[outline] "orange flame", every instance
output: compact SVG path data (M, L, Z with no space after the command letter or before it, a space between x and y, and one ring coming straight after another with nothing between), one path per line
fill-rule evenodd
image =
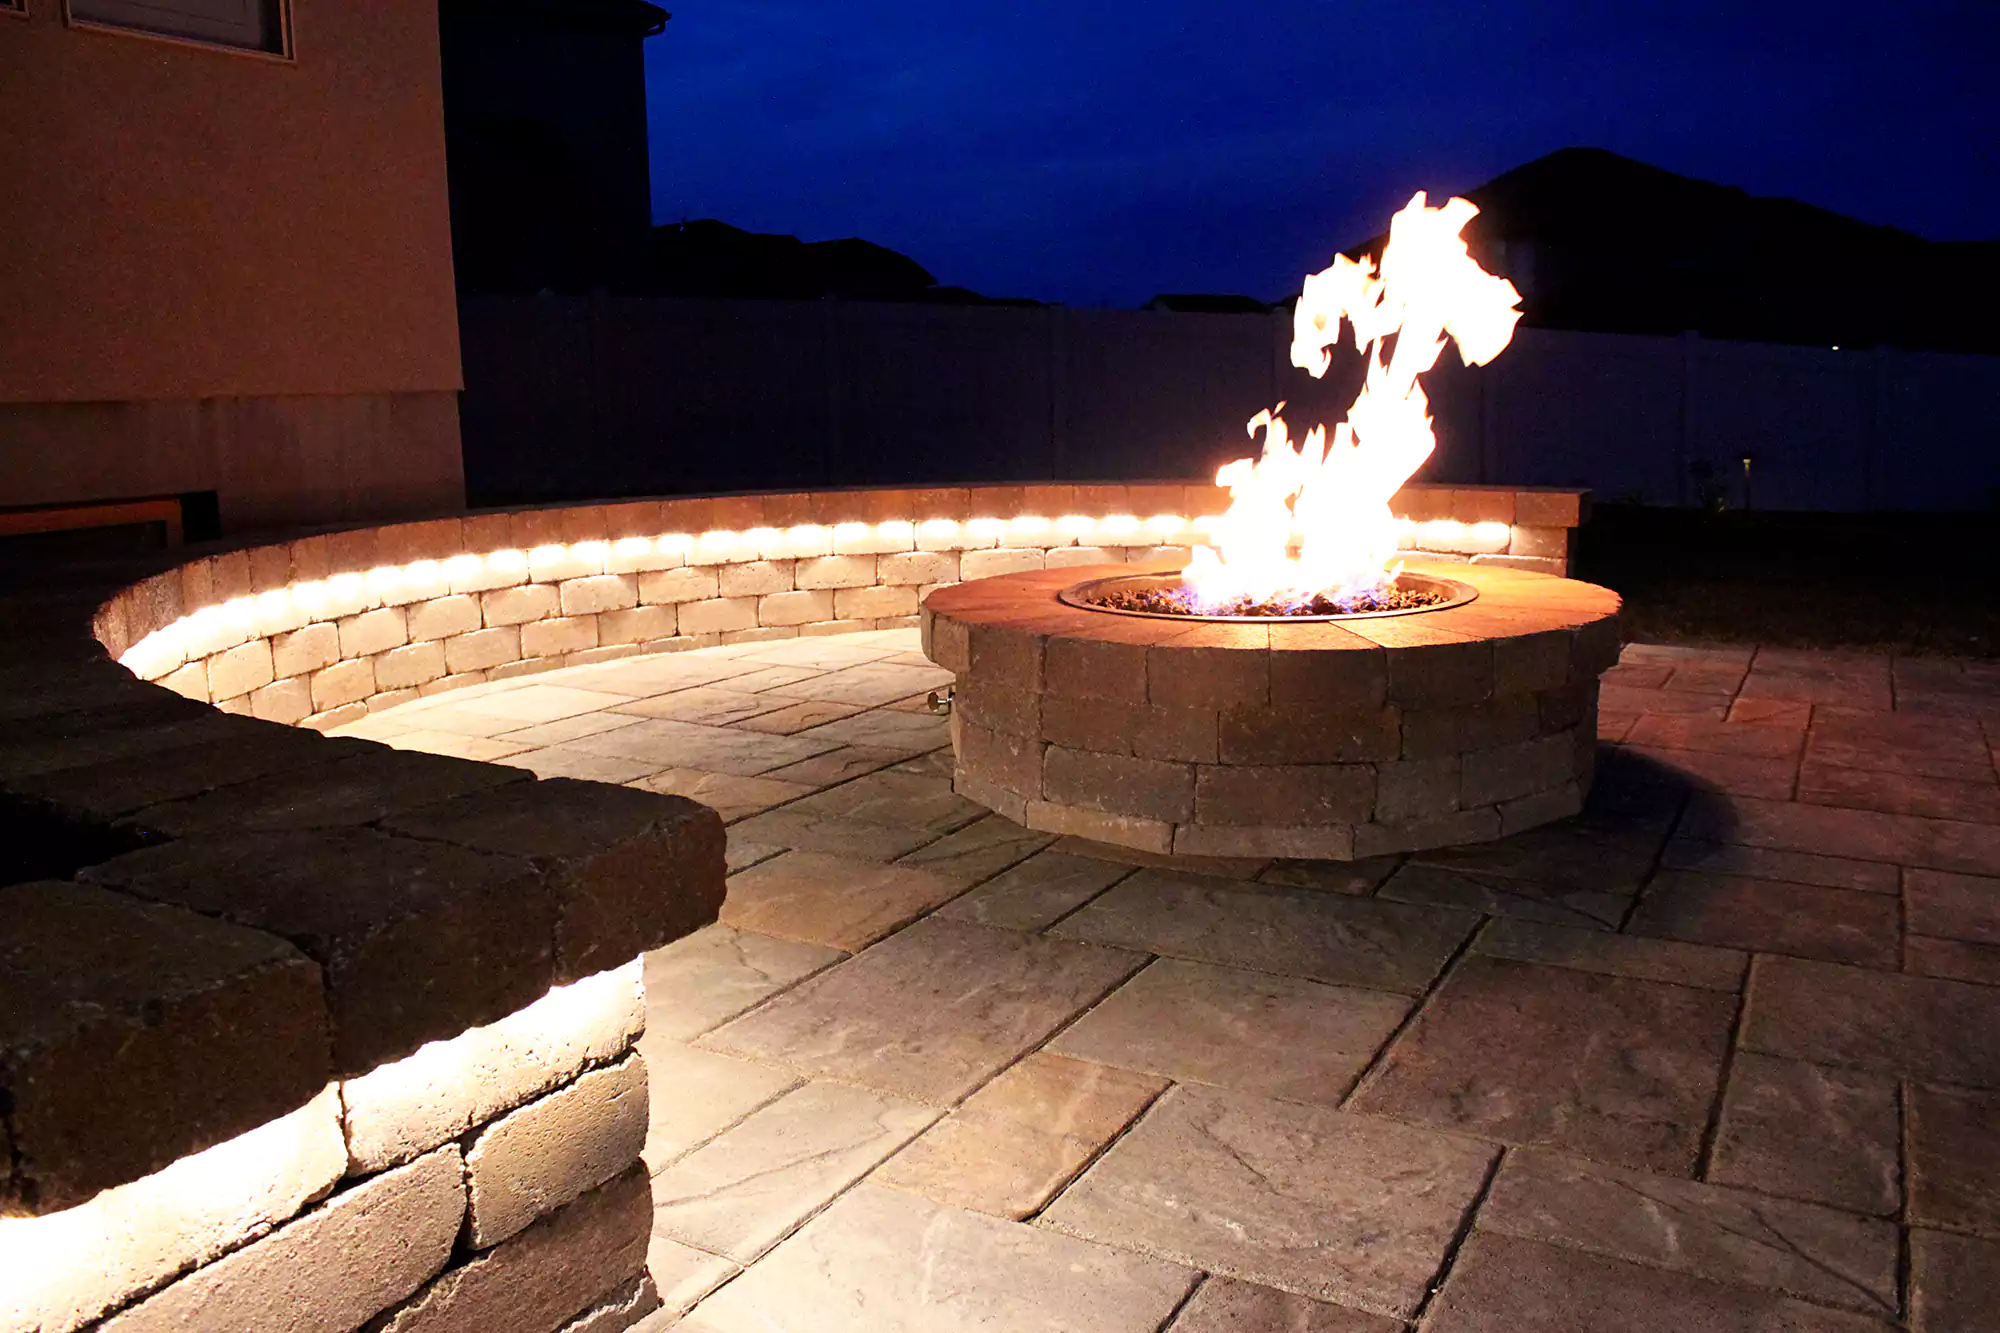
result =
M1319 378L1326 374L1344 317L1352 327L1356 350L1370 356L1364 385L1328 447L1325 426L1317 426L1295 447L1277 407L1250 419L1249 433L1265 433L1261 457L1238 459L1217 471L1217 484L1231 490L1232 504L1211 529L1212 545L1197 547L1183 577L1200 607L1214 608L1247 596L1254 602L1303 603L1322 593L1340 602L1386 586L1396 575L1397 532L1388 502L1436 447L1427 402L1417 377L1434 366L1449 338L1467 366L1489 363L1508 344L1519 316L1519 294L1509 281L1485 272L1470 255L1460 232L1479 209L1463 197L1432 209L1421 191L1394 217L1378 274L1374 262L1337 256L1330 268L1306 278L1294 315L1293 364ZM1382 340L1394 334L1394 354L1384 360Z

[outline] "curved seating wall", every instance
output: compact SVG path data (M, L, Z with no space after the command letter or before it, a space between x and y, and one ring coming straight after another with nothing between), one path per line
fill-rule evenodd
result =
M1094 486L1007 486L802 493L646 501L488 514L331 534L205 558L136 586L103 608L97 635L136 675L227 711L323 729L427 693L507 676L629 655L725 642L912 625L922 596L934 586L995 574L1184 553L1226 497L1213 486L1162 483ZM1438 557L1564 574L1583 499L1579 492L1407 486L1394 504L1408 548Z

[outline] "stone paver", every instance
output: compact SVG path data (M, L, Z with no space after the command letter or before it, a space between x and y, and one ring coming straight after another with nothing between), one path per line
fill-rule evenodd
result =
M1448 907L1499 917L1606 931L1616 930L1633 905L1629 896L1516 877L1412 862L1398 871L1379 889L1380 897L1391 901Z
M1923 1229L1912 1229L1910 1244L1912 1330L1916 1333L1994 1333L2000 1325L2000 1242Z
M403 748L691 795L730 819L726 920L648 957L649 1164L661 1204L650 1267L665 1306L636 1327L709 1333L1017 1329L1056 1333L1392 1333L1421 1309L1421 1333L1858 1333L1888 1330L1902 1301L1911 1333L2000 1333L2000 672L1989 664L1769 649L1631 645L1601 691L1597 777L1581 817L1490 843L1355 863L1155 856L1030 831L953 795L949 725L922 698L944 680L906 628L629 658L424 697L340 730ZM1899 1241L1909 1257L1902 1292L1890 1278Z
M1032 931L1047 928L1134 871L1129 865L1045 849L944 906L939 914L997 926Z
M1899 893L1899 874L1895 866L1872 861L1860 861L1816 854L1677 837L1667 843L1662 854L1662 867L1890 894Z
M1978 1087L2000 1087L2000 988L1787 958L1763 957L1755 962L1742 1042L1747 1049L1798 1059Z
M1732 798L1727 801L1709 800L1691 809L1682 831L1694 837L1793 851L1803 851L1977 874L2000 865L2000 828L1989 824L1748 798Z
M874 942L957 894L958 886L920 870L813 852L790 851L731 876L721 915L722 922L739 929L850 952Z
M1479 920L1473 913L1351 898L1314 891L1141 870L1054 927L1056 934L1132 949L1334 983L1367 986L1415 994L1426 987Z
M1401 857L1384 856L1346 862L1279 860L1263 870L1258 877L1261 882L1362 896L1372 893L1402 864Z
M1894 1214L1900 1203L1899 1152L1900 1118L1896 1080L1885 1076L1742 1052L1733 1061L1708 1179L1877 1215Z
M834 742L802 735L774 736L731 728L649 717L629 725L569 742L569 747L582 752L655 764L657 769L680 767L741 776L756 776L790 765L837 747Z
M1479 1230L1461 1248L1450 1277L1424 1323L1424 1333L1695 1333L1888 1333L1891 1325L1864 1315L1826 1309L1766 1290L1716 1283L1684 1274Z
M793 803L791 813L823 820L841 820L922 829L938 836L959 829L989 814L985 808L955 794L946 780L890 771L871 773Z
M711 807L727 822L733 822L807 795L815 790L812 786L762 777L746 777L681 768L669 768L632 783L644 790L687 796Z
M1033 1054L990 1083L878 1171L877 1181L960 1206L1020 1221L1037 1211L1168 1085L1164 1079L1044 1052Z
M1910 1220L1915 1224L2000 1237L2000 1096L1917 1085L1910 1087L1908 1139Z
M1959 874L1913 868L1905 872L1907 925L1911 933L1989 945L2000 945L2000 878Z
M693 1038L847 956L840 950L756 934L717 922L646 956L644 961L648 1035L679 1041Z
M648 1034L640 1043L652 1084L644 1156L655 1173L799 1085L802 1080L788 1072L671 1042Z
M1419 862L1471 872L1523 879L1599 893L1630 894L1650 873L1664 834L1642 826L1612 831L1579 825L1559 824L1529 831L1504 841L1420 852L1413 859Z
M747 1264L935 1120L937 1111L870 1091L828 1083L808 1083L758 1111L727 1132L653 1175L654 1230L686 1245Z
M1127 951L1033 936L942 918L923 921L707 1035L703 1045L936 1104L954 1103L995 1075L1138 969L1144 957Z
M672 1327L677 1318L741 1269L729 1260L681 1244L655 1230L650 1239L646 1264L662 1302L662 1309L658 1317L635 1326L639 1333L647 1333Z
M1201 1287L1170 1326L1166 1333L1401 1333L1401 1322L1230 1278L1210 1278Z
M1128 1246L1214 1272L1400 1319L1413 1314L1486 1177L1494 1150L1474 1141L1324 1109L1197 1089L1176 1089L1051 1206L1044 1216L1049 1224L1075 1235Z
M1886 895L1688 871L1667 871L1654 878L1629 925L1633 933L1733 948L1893 969L1900 955L1900 908L1896 900Z
M1862 1219L1816 1205L1773 1199L1760 1194L1608 1167L1545 1151L1510 1152L1477 1219L1479 1228L1740 1285L1766 1288L1815 1302L1890 1318L1895 1314L1898 1240L1893 1224Z
M920 870L948 882L964 886L980 885L1053 843L1054 835L1029 830L1001 816L989 814L899 858L897 864Z
M1351 1104L1358 1109L1520 1143L1554 1146L1608 1162L1682 1175L1693 1170L1736 1008L1735 997L1691 988L1476 956L1465 960L1393 1047L1378 1076L1363 1085Z
M1050 1049L1091 1061L1272 1098L1337 1106L1375 1053L1407 1015L1411 1002L1399 995L1164 958L1142 971L1052 1041Z
M1644 980L1667 982L1707 990L1734 992L1741 988L1749 957L1742 951L1512 919L1495 919L1476 936L1471 950L1477 954Z
M821 814L788 806L751 816L732 826L734 833L746 840L835 857L885 862L894 860L938 840L941 831L916 824L875 823L834 814ZM831 780L843 781L856 775L844 774ZM865 770L870 773L883 766L877 763Z
M2000 986L2000 945L1986 945L1955 940L1930 938L1912 934L1905 938L1905 970L1913 974Z
M1181 1301L1199 1274L1170 1263L931 1202L910 1194L864 1185L827 1210L746 1274L724 1288L679 1325L676 1333L985 1333L989 1330L1029 1333L1153 1333Z

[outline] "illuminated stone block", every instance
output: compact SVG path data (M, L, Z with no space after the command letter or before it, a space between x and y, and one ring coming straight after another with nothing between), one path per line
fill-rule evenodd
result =
M250 694L252 717L288 725L296 724L313 711L309 680L303 677L277 681Z
M559 594L555 587L533 584L484 593L481 597L483 617L487 627L516 625L548 619L560 613Z
M919 607L917 588L913 586L884 586L872 588L837 590L834 594L834 615L842 619L864 619L914 615Z
M623 610L605 612L598 616L598 637L600 646L635 645L674 635L677 623L675 608L670 605L646 605Z
M794 563L789 560L763 560L722 566L717 569L719 596L726 598L754 597L793 590Z
M371 656L405 644L409 639L405 612L400 606L378 608L338 622L340 654L343 659Z
M543 1218L513 1238L448 1270L370 1328L375 1333L553 1333L599 1301L637 1279L644 1268L653 1217L649 1182L643 1165L636 1163L616 1179Z
M648 1127L647 1074L644 1060L635 1053L613 1066L592 1071L565 1086L510 1113L480 1131L465 1152L470 1204L467 1233L474 1248L485 1249L517 1234L540 1217L612 1179L641 1156Z
M436 598L410 606L407 613L409 638L415 643L449 638L482 629L483 619L479 599L470 595L460 594Z
M1041 549L1030 547L1002 547L985 551L967 551L961 557L961 577L966 580L1044 568L1047 554Z
M666 570L642 576L640 582L640 600L643 604L654 605L704 601L717 595L718 582L716 569L712 567L686 567Z
M740 597L684 602L680 605L678 626L681 634L726 633L731 631L752 629L758 626L756 597Z
M759 599L759 619L765 626L794 626L832 619L834 615L835 591L823 589L773 593Z
M326 711L364 700L376 692L372 663L364 659L336 663L312 674L310 681L311 698L316 711Z
M163 1333L199 1329L204 1333L265 1333L271 1329L352 1328L410 1293L445 1266L464 1219L465 1199L460 1156L455 1145L350 1187L265 1237L212 1263L102 1323L101 1333Z
M159 684L186 698L205 703L210 701L206 659L186 664L159 677Z
M795 582L799 589L829 589L872 586L876 581L877 556L871 555L842 555L800 560L795 567Z
M259 639L219 653L208 659L208 687L211 700L218 702L239 697L272 682L274 675L271 649L267 641Z
M927 551L879 556L877 582L883 585L918 585L958 581L960 568L960 556L955 552L936 552Z
M441 642L432 641L405 645L380 654L373 659L375 676L378 691L411 689L441 677L447 673L446 649Z
M559 586L561 612L567 616L580 616L627 609L638 604L638 581L637 576L627 575L598 575L567 580Z
M526 1007L490 1023L424 1046L411 1055L346 1081L341 1089L346 1111L348 1171L369 1174L413 1157L560 1085L588 1065L605 1062L631 1046L645 1026L639 962L635 961L558 987Z
M0 1307L14 1328L24 1318L29 1328L71 1329L289 1219L333 1188L347 1165L338 1092L330 1086L303 1107L132 1182L105 1191L76 1207L44 1217L0 1220Z
M334 624L316 623L272 639L274 674L280 679L309 674L341 660L338 630Z
M444 640L447 669L453 673L485 670L520 660L520 630L513 625L473 631Z
M521 655L528 658L553 657L598 647L597 617L593 615L557 617L521 625Z

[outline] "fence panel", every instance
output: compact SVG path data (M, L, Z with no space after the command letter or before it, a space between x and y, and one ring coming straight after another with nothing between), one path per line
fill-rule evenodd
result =
M476 502L869 483L1203 476L1254 447L1244 423L1282 399L1295 432L1340 420L1358 387L1363 363L1348 348L1318 382L1290 365L1288 318L1025 308L620 298L473 298L460 309L466 381L462 420L468 483ZM1466 370L1449 349L1425 382L1439 443L1420 480L1592 487L1602 499L1669 505L1696 500L1688 465L1706 460L1733 504L1744 503L1740 458L1753 457L1751 500L1758 508L1963 510L1992 507L2000 481L2000 358L1809 348L1523 329L1496 363Z
M1941 510L2000 507L2000 357L1894 352L1874 354L1881 358L1876 416L1878 477L1877 507L1907 510Z
M1247 420L1285 395L1274 387L1271 317L1261 315L1191 316L1160 312L1064 311L1058 335L1062 394L1056 427L1061 471L1073 478L1129 479L1165 476L1203 476L1250 449Z
M1823 349L1741 343L1703 343L1696 361L1689 459L1707 459L1741 503L1741 458L1752 457L1750 504L1759 509L1857 511L1867 507L1866 465L1872 409L1866 356Z
M1521 329L1501 356L1482 370L1487 401L1488 481L1527 485L1589 486L1606 499L1629 499L1650 504L1676 504L1680 494L1676 465L1682 434L1682 350L1678 340Z

